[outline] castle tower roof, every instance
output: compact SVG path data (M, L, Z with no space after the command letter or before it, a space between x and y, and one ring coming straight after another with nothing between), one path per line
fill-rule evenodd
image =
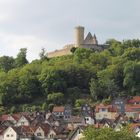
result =
M96 35L94 33L93 40L93 44L98 44L98 41Z
M86 37L84 41L84 43L91 41L93 38L92 34L89 32Z

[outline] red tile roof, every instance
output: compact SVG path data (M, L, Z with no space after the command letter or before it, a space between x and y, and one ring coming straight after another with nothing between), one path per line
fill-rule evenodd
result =
M64 112L65 108L64 106L57 106L53 108L53 112Z
M1 120L3 120L3 121L8 119L9 115L7 114L5 114L1 116Z
M126 105L125 107L125 111L128 112L139 112L140 110L140 104L136 104L138 105Z
M21 114L13 114L12 117L17 121L21 118Z
M132 99L128 100L128 103L133 104L136 102L140 102L140 96L134 96Z
M100 104L96 106L95 111L98 112L99 112L99 109L108 109L109 112L117 112L118 111L117 106L113 105L108 105Z

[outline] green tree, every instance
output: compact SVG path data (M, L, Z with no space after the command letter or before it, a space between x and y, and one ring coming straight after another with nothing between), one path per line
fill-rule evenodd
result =
M40 53L39 54L40 58L42 61L48 59L47 57L45 48L42 48Z
M100 98L102 98L100 96L101 92L101 88L98 82L98 80L92 78L90 82L90 93L93 100L96 101Z
M130 95L134 95L138 93L139 95L140 87L139 89L140 85L140 76L139 78L140 72L140 63L138 62L132 61L128 61L124 66L124 79L123 84L125 88L126 86L127 90L132 94Z
M5 72L7 72L15 67L14 65L15 61L13 57L6 56L2 56L1 58L0 56L0 69Z
M89 58L90 57L90 53L91 55L94 51L91 49L81 48L77 48L75 52L74 53L74 61L79 64L83 62L82 61Z
M135 134L128 128L124 128L120 131L115 131L111 128L107 128L97 129L91 126L90 126L84 131L83 135L84 133L84 137L83 140L139 140L139 138L135 136Z
M27 49L25 48L21 48L19 53L18 53L16 58L15 61L16 67L20 67L23 66L28 63L28 60L26 58Z
M56 104L54 105L59 105L63 104L64 100L64 94L59 92L60 93L54 93L48 94L47 99L48 102L51 103Z
M88 102L84 99L77 99L75 102L75 107L80 107Z
M40 76L40 81L42 84L42 86L44 90L44 94L47 95L48 93L55 92L64 92L66 89L67 85L63 77L64 76L64 72L61 70L52 70L48 71L43 71Z

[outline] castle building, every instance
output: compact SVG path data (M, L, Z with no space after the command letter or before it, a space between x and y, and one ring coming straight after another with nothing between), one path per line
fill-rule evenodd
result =
M47 53L48 58L56 57L59 56L68 55L72 54L71 49L71 48L76 47L89 48L93 49L97 51L101 51L105 49L107 45L101 44L103 45L99 44L98 45L98 41L97 38L95 34L92 36L93 35L89 32L85 38L84 33L84 27L80 26L76 26L74 32L75 30L74 37L74 44L68 44L63 47L63 49L57 50L56 50L52 52Z

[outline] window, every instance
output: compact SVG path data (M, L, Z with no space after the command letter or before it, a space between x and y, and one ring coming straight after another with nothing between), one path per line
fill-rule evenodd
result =
M12 133L11 136L12 137L13 137Z
M54 135L52 134L50 134L50 138L53 138Z
M41 133L37 133L37 136L41 136Z
M8 137L9 137L9 133L8 135L5 136Z
M100 112L108 112L108 109L104 108L102 108L101 107Z
M89 121L89 118L86 118L86 121Z
M24 122L21 122L21 125L24 125Z

